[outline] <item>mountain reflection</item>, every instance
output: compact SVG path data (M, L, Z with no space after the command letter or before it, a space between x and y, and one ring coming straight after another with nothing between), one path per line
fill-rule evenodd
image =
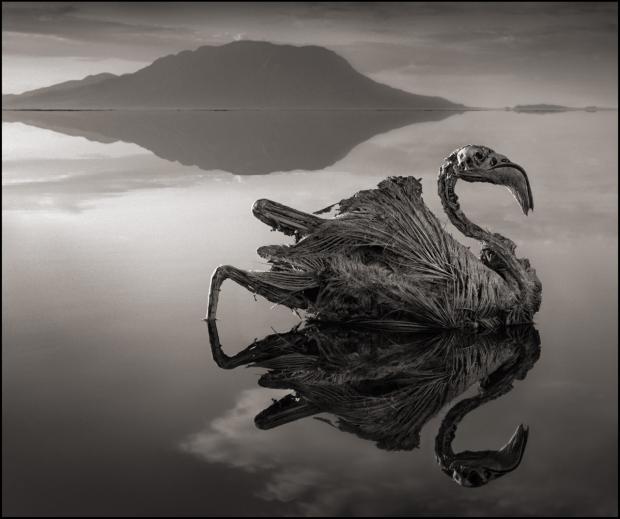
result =
M138 144L161 158L206 170L221 170L240 175L260 175L278 171L307 170L321 170L344 158L354 147L378 134L416 123L442 120L458 112L442 111L185 111L3 111L3 122L18 122L72 136L79 136L102 143L121 141Z
M388 450L410 450L419 447L421 430L427 422L448 404L475 384L479 386L475 395L461 400L449 409L442 422L435 441L435 455L440 468L460 485L470 487L481 486L516 469L522 460L528 437L528 428L520 425L505 446L498 450L453 452L452 445L458 424L470 412L510 391L514 381L523 379L536 362L540 353L538 332L531 326L521 326L488 333L467 333L452 331L426 334L312 324L286 333L269 335L233 356L227 356L222 349L215 323L208 323L214 361L222 368L229 369L244 365L268 369L258 380L262 387L293 390L256 415L255 424L262 429L271 429L318 413L329 413L335 417L335 421L318 418L339 429L375 443L378 448Z

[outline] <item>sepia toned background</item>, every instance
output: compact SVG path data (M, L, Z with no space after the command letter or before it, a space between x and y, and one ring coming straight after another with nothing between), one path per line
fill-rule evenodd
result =
M617 509L617 262L618 124L616 111L541 113L468 111L371 115L223 113L152 114L2 112L3 515L432 515L616 515ZM457 238L478 249L449 225L436 193L436 173L443 158L456 147L472 142L484 144L513 159L528 171L536 209L526 218L507 190L480 183L456 186L465 213L475 222L514 240L520 257L528 257L543 283L543 302L535 324L541 336L541 359L511 392L471 413L459 428L454 450L499 448L519 423L529 424L531 437L518 470L479 489L461 488L443 474L434 461L433 443L443 412L423 428L419 450L390 452L310 417L269 431L255 429L253 417L285 392L257 387L259 368L220 371L211 358L204 316L211 272L220 264L266 269L254 250L262 245L289 241L251 216L254 200L267 197L303 210L315 211L395 174L421 177L425 202ZM613 4L234 4L19 4L3 3L3 93L15 93L98 72L129 73L168 53L242 38L329 46L376 80L416 93L438 95L469 105L492 107L536 102L617 107L617 7ZM275 330L285 332L300 321L297 316L227 282L222 293L218 324L226 352L235 352Z

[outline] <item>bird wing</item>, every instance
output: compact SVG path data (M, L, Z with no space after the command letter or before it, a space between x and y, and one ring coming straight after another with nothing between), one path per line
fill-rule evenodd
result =
M377 280L381 279L382 292L386 297L393 293L395 303L418 313L423 309L429 316L429 320L448 327L467 320L483 321L496 318L499 312L506 310L514 303L514 296L501 276L486 266L466 247L452 237L423 201L421 182L413 177L390 177L380 183L376 189L362 191L337 203L337 218L327 221L314 233L305 238L294 247L296 253L308 259L316 255L331 255L331 270L340 272L347 285L353 291L368 283L376 266L383 266L390 275L377 273ZM360 257L372 258L371 262L359 261Z
M310 235L295 247L300 253L323 252L345 253L349 255L354 251L358 253L364 248L380 250L383 259L393 271L414 273L418 276L451 277L457 257L470 252L447 233L439 221L426 206L422 198L422 183L413 177L388 177L375 189L359 191L354 195L320 211L325 213L337 206L335 219L326 221L317 232Z

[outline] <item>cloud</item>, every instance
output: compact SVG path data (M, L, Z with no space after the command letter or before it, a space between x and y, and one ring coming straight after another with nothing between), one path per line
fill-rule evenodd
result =
M2 8L3 54L10 55L40 57L78 57L94 59L103 59L116 57L138 61L146 59L150 61L162 55L197 46L194 41L195 34L193 30L186 27L174 27L162 24L131 23L88 14L76 6L39 5L32 7L4 3Z
M267 431L257 430L253 422L254 416L271 402L270 398L279 398L288 392L258 388L242 391L233 408L211 422L205 429L182 442L181 449L210 463L223 463L250 473L256 473L262 484L256 495L268 501L278 501L292 504L292 513L306 515L328 515L335 514L349 503L362 496L368 501L372 501L372 495L393 492L394 480L386 477L385 470L391 471L380 452L371 444L338 432L326 443L325 435L335 433L333 429L320 422L312 420ZM399 463L391 475L399 479L398 488L411 484L411 490L415 487L408 472L408 464ZM328 464L317 462L317 452L321 452L320 459L330 459ZM369 484L367 476L372 473L376 481Z
M75 6L42 5L34 7L16 5L4 2L2 9L2 30L11 32L54 36L65 39L85 40L90 41L96 37L107 38L124 34L141 35L152 33L174 33L180 30L168 27L140 24L133 24L117 21L101 19L80 15L80 10Z

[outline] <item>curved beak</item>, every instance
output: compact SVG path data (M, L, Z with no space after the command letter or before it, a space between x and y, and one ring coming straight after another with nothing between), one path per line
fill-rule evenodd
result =
M499 450L499 454L503 459L503 469L508 471L513 470L521 463L527 443L529 435L529 427L521 423L517 428L508 442Z
M526 171L520 165L509 162L507 163L500 163L490 169L497 172L494 176L497 176L500 185L507 187L516 199L524 212L527 215L529 211L534 209L534 203L530 183Z
M517 164L510 162L500 162L496 165L488 168L474 168L469 170L465 170L459 173L458 177L468 182L486 182L507 187L518 202L523 212L527 215L529 211L534 210L534 205L532 193L528 177L523 167Z

